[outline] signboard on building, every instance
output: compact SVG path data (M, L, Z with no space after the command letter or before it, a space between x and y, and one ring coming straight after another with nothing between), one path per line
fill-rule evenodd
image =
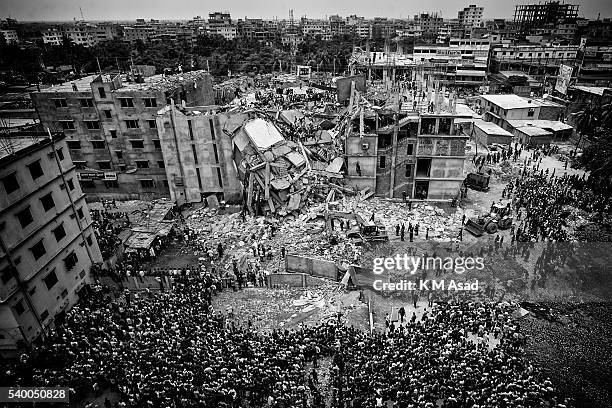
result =
M83 181L92 180L96 180L113 181L117 180L117 174L114 172L105 172L87 171L82 172L77 172L77 176L78 180L85 180Z
M572 73L573 67L565 65L560 65L558 78L555 86L555 90L565 95L567 94L567 90L569 85Z
M436 50L436 54L439 55L449 56L456 57L460 57L461 55L461 50L450 49L444 48L439 48L437 49Z

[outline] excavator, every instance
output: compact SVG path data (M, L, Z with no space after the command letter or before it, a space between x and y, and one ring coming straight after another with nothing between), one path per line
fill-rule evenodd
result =
M360 215L353 212L333 211L327 211L325 214L326 227L328 232L332 232L334 229L334 220L354 220L357 225L349 229L347 233L347 237L353 239L358 245L362 245L365 242L383 242L389 240L385 227L380 221L370 222L366 222Z
M509 228L512 224L513 220L510 203L503 204L501 203L494 203L491 208L491 212L488 214L479 216L475 219L468 219L465 225L465 230L478 237L482 236L486 231L490 234L494 234L500 229L504 230Z

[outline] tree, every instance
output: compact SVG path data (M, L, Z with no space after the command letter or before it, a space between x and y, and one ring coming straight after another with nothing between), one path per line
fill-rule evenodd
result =
M578 147L584 135L589 144L584 147L581 162L591 173L595 178L602 179L608 181L612 180L612 104L599 105L589 104L586 109L576 114L575 127L580 136L576 147Z

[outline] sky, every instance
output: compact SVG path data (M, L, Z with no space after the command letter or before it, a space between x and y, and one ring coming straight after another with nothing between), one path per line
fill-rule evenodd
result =
M197 15L205 17L212 11L230 11L232 19L245 18L288 18L290 8L293 8L294 18L298 19L304 15L309 18L324 18L330 15L338 14L344 16L355 14L369 18L375 17L408 18L420 12L439 12L445 18L456 18L458 10L471 4L484 6L484 19L503 18L512 19L515 4L537 3L538 0L529 1L525 0L430 0L426 1L394 0L309 0L300 2L276 0L227 0L219 1L187 0L20 0L0 0L0 18L11 17L21 21L64 21L81 18L80 5L85 20L103 20L118 21L133 20L137 18L169 20L190 19ZM596 18L600 12L602 17L612 17L612 0L574 0L565 2L580 5L580 17Z

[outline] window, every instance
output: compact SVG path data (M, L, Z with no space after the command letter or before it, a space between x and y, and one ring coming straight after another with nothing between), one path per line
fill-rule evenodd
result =
M132 140L130 141L132 148L144 148L144 142L141 140Z
M223 188L223 182L222 177L221 170L218 166L216 169L216 170L218 181L219 187Z
M194 159L194 163L197 164L198 164L198 158L195 145L192 145L191 148L192 148L192 152Z
M414 144L408 144L407 147L407 155L413 155Z
M23 305L23 299L21 299L15 304L14 309L17 313L19 315L23 314L25 311L25 309Z
M133 99L131 98L119 98L120 104L120 106L125 108L128 107L133 107Z
M154 148L160 150L161 148L161 143L159 139L155 139L153 140Z
M67 235L66 234L66 233L62 222L59 226L52 230L53 233L57 242L58 242Z
M77 214L79 219L83 219L84 217L84 215L82 207L78 209L77 210Z
M55 106L55 107L59 108L63 107L67 107L67 100L64 98L56 98L58 99L53 99Z
M48 193L40 199L42 205L45 212L49 210L55 206L54 201L52 195L52 193Z
M95 140L91 142L94 149L105 149L105 141Z
M412 169L412 164L406 164L405 169L405 177L411 177Z
M0 279L3 284L7 284L16 274L17 272L13 266L9 265L1 271L0 272Z
M74 121L70 120L60 120L59 123L63 130L75 130Z
M110 130L111 139L112 138L117 138L117 131L115 130Z
M109 119L112 118L112 111L110 110L104 110L105 117Z
M202 182L200 173L200 169L198 168L196 168L196 172L198 183L200 190L202 189Z
M48 290L50 290L58 281L58 279L54 268L47 276L43 278L43 282L44 282Z
M213 119L209 119L209 124L211 135L211 139L213 140L217 139L216 138L215 132Z
M149 128L153 129L158 127L156 125L156 120L147 120Z
M163 160L162 161L158 161L157 163L159 168L165 168L165 164Z
M104 170L110 170L111 168L111 162L109 161L99 161L97 162L99 169Z
M68 185L70 191L74 190L74 184L72 179L68 179L67 181L67 185Z
M76 168L80 170L85 169L87 162L85 161L80 161L74 160L73 163L76 167Z
M191 120L188 120L188 127L190 138L190 140L194 140L194 138L192 124Z
M86 107L84 108L90 107L94 107L93 100L94 99L88 98L81 98L80 101L81 107Z
M127 120L125 121L127 129L135 129L139 128L138 120Z
M140 169L149 168L149 164L148 160L136 160L135 163L136 163L136 167Z
M60 149L56 150L56 153L60 161L63 161L64 159L63 148L58 148Z
M145 107L157 107L157 102L155 98L146 98L145 97L144 102Z
M20 187L17 180L16 175L16 173L12 173L2 178L2 182L5 190L7 194L9 194L19 189Z
M32 253L35 260L37 260L41 258L46 252L43 242L42 238L40 241L39 241L33 246L30 249Z
M74 267L78 262L78 258L73 250L64 260L65 266L66 267L66 271L71 271Z
M163 182L164 187L168 188L169 186L168 180L166 179L164 179Z
M97 121L88 120L83 122L85 123L87 129L90 130L96 130L100 129L99 122Z
M67 143L68 148L72 150L80 150L81 148L81 142L78 140L68 140Z
M126 171L127 167L126 165L119 165L120 171L124 172Z
M381 168L385 168L386 166L386 156L381 156L380 158L380 162L379 167Z
M35 180L43 175L44 173L40 164L40 160L39 160L27 165L27 166L30 172L32 179Z
M121 150L116 150L115 152L118 159L123 159L123 155Z
M216 144L213 144L213 151L215 159L215 163L219 163L218 153Z
M154 181L151 179L141 179L140 182L142 188L153 188L154 186Z
M535 112L534 108L529 108L527 115L529 117L533 117Z
M90 235L86 237L87 245L91 247L93 244L92 238L91 235Z
M104 183L105 187L108 188L118 188L118 181L116 180L105 180Z

